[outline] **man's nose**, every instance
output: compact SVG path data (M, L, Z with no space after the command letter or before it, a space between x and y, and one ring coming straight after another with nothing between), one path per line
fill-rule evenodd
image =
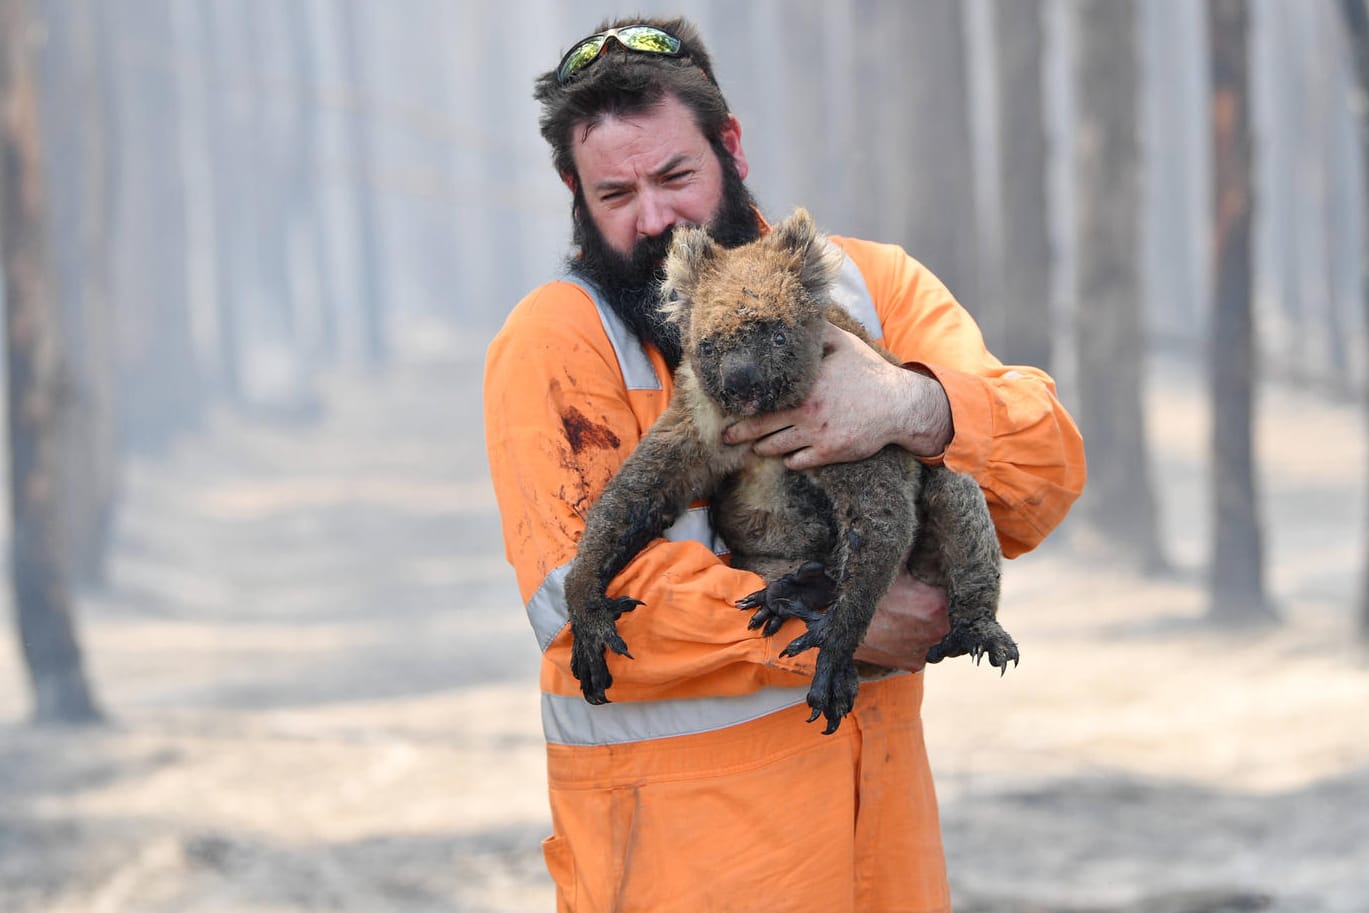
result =
M640 195L637 223L638 238L658 236L675 224L676 216L672 206L658 194L651 192L645 192Z

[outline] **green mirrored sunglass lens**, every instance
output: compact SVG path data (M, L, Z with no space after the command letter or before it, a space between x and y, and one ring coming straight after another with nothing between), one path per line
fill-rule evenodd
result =
M676 39L660 31L642 29L643 30L622 30L617 37L624 45L634 50L668 54L677 53L681 43Z
M605 40L600 37L585 42L576 48L568 55L559 72L559 78L563 81L596 58Z

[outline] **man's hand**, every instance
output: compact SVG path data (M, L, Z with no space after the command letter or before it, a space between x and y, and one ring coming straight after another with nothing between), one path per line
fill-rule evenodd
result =
M752 441L755 453L765 456L785 456L785 465L793 471L866 458L892 442L919 456L933 456L944 451L952 436L949 400L935 378L892 364L854 335L828 323L824 340L824 355L815 385L805 402L796 408L741 420L725 431L724 440L731 445Z
M855 654L855 659L887 667L916 672L924 667L928 650L949 633L946 593L943 589L926 584L914 577L905 569L898 575L889 591L879 605L862 644Z

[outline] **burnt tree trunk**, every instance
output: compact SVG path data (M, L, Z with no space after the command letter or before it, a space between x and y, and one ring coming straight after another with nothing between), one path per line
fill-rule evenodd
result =
M87 344L83 353L85 382L83 400L86 434L91 452L74 468L76 473L89 475L85 483L91 491L90 513L83 520L73 559L80 582L97 586L104 582L113 522L120 487L115 364L111 233L112 113L103 79L109 67L109 35L98 27L100 0L82 0L73 18L79 56L85 61L80 66L79 119L85 129L81 155L79 248L82 261L79 319L83 322Z
M41 144L31 46L35 36L24 0L0 0L0 102L3 106L3 122L0 126L0 242L5 288L11 507L13 530L11 573L19 636L33 689L35 720L42 722L92 722L101 718L85 676L60 549L59 473L57 442L64 400L61 390L56 305L48 284L46 204L42 171Z
M259 287L263 306L258 317L268 326L267 337L290 351L291 358L298 358L298 318L289 269L291 210L295 188L288 186L284 164L290 148L284 135L288 119L278 113L286 104L278 97L288 92L269 84L277 72L273 53L282 25L278 15L281 8L264 7L242 17L244 72L237 77L246 81L248 105L247 120L253 140L251 147L251 172L253 176L248 219L261 281Z
M198 52L202 54L207 133L210 155L211 195L213 215L216 336L218 381L222 395L233 405L241 405L244 398L244 311L246 307L243 273L248 271L245 251L247 231L242 201L247 192L242 155L244 124L239 112L243 106L231 76L230 40L238 23L231 6L203 2L197 10L200 27Z
M119 239L119 282L124 296L120 317L123 347L119 360L121 431L128 446L152 453L163 452L179 434L193 428L203 419L204 394L190 319L190 284L185 163L182 148L183 119L178 81L170 77L181 52L172 15L173 0L149 0L128 5L122 18L109 14L117 33L137 35L137 43L119 42L120 115L128 138L136 137L137 154L123 157L118 179L121 195L116 234Z
M389 361L389 348L383 295L385 288L383 272L385 265L377 203L378 187L374 158L374 124L369 124L367 68L360 18L366 14L363 5L352 0L343 4L341 12L342 53L355 107L348 119L346 142L353 158L355 199L357 208L361 302L360 308L363 355L371 366L382 366Z
M1209 582L1211 619L1225 623L1252 623L1274 618L1264 588L1262 541L1253 451L1253 407L1256 352L1252 295L1251 231L1253 204L1250 107L1248 76L1248 9L1245 0L1209 0L1208 17L1212 87L1214 292L1210 345L1212 425L1212 552Z
M1075 325L1079 371L1079 421L1090 452L1090 481L1080 505L1089 523L1114 551L1133 556L1141 568L1154 571L1167 566L1159 542L1157 510L1147 451L1147 424L1143 404L1145 338L1141 319L1140 152L1137 132L1138 58L1136 6L1111 0L1082 0L1075 7L1078 48L1075 82L1078 100L1078 122L1075 129L1077 258Z
M319 56L317 45L320 27L309 9L300 4L288 4L285 9L288 42L296 49L292 55L292 75L296 83L294 140L290 165L291 207L299 224L305 229L309 261L304 267L312 274L315 305L316 342L309 350L312 359L331 365L338 359L340 344L336 282L329 265L328 226L323 207L323 193L318 174L319 151L324 145L323 119L318 116Z
M890 87L889 101L898 109L889 113L892 128L903 131L886 175L903 171L909 196L895 204L903 207L904 224L895 236L913 256L928 266L971 313L980 314L983 309L977 225L964 16L961 0L922 0L914 4L892 4L890 10L897 25L890 54L907 56L906 74L900 83Z
M61 475L58 490L62 524L59 540L68 575L75 585L96 585L102 581L117 481L113 396L114 378L109 318L110 266L105 109L99 84L104 39L96 35L92 0L44 0L33 12L41 17L47 38L43 51L41 111L70 113L51 118L41 127L44 138L47 216L52 233L55 273L52 291L59 304L59 350L63 353L64 379L69 401L64 404L57 448Z
M964 15L960 0L920 0L914 3L870 2L857 4L842 22L840 4L831 4L823 25L838 36L847 29L862 40L850 55L853 88L836 107L850 107L842 122L862 125L858 132L836 130L837 156L847 167L848 224L853 233L897 243L936 274L963 305L978 317L982 315L979 262ZM733 40L745 44L745 35Z
M1360 256L1361 282L1361 303L1366 331L1369 332L1369 10L1363 0L1341 0L1341 10L1349 41L1355 76L1354 112L1360 144L1363 178L1361 187L1362 197L1362 243L1364 247ZM1359 631L1362 639L1369 640L1369 557L1361 570L1361 590L1359 600Z
M1042 76L1043 0L1000 0L993 6L994 44L997 60L997 113L1002 209L1002 255L998 288L1004 331L995 353L1006 362L1051 369L1052 324L1050 301L1050 248L1047 191L1047 150Z

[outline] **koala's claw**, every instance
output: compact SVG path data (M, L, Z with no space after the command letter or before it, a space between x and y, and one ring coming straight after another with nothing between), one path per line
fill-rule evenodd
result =
M928 651L926 662L935 663L947 658L969 654L977 665L986 656L991 665L1000 669L1000 675L1005 673L1009 660L1016 666L1021 659L1017 645L1002 627L993 618L971 623L953 623L948 634Z
M827 574L822 564L815 561L808 561L793 573L783 576L770 583L763 589L750 594L737 602L738 609L755 611L754 617L748 622L748 628L754 630L764 626L763 636L770 636L777 632L785 620L798 617L811 625L836 598L836 584Z
M578 620L572 620L572 643L571 672L581 682L582 693L589 704L600 705L610 702L605 693L613 681L604 653L607 649L629 659L633 658L616 627L618 617L642 604L642 601L626 597L609 598L605 596L592 603Z
M808 621L808 630L793 640L781 651L781 655L787 657L795 656L809 649L823 647L827 641L830 624L829 616L820 614Z
M827 719L827 725L822 734L831 735L838 729L843 717L852 710L859 686L859 679L854 661L850 657L832 658L830 650L821 650L818 656L813 682L807 696L807 703L813 709L807 722L812 723L821 715Z

